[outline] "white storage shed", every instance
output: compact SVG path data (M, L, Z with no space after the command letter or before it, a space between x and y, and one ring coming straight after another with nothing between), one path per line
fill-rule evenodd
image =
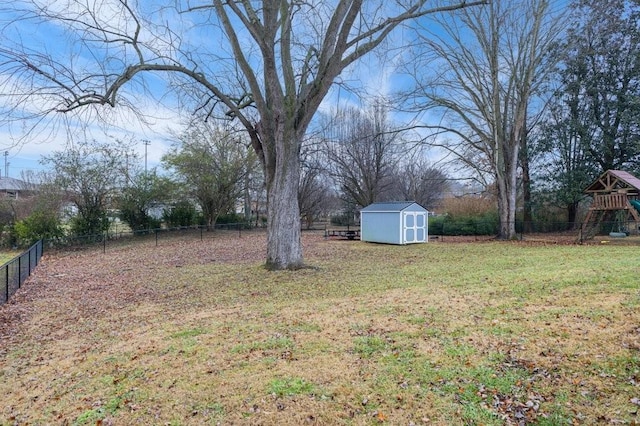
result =
M371 204L361 210L361 241L404 245L414 243L423 243L428 241L428 211L416 202L409 201L401 202L384 202Z

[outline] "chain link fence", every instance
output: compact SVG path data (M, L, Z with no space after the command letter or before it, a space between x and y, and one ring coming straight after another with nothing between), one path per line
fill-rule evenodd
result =
M4 290L0 296L0 304L6 303L10 298L21 286L38 264L42 256L43 250L43 241L41 240L34 244L27 250L6 263L0 267L0 283L4 286Z
M143 238L149 240L157 246L163 239L184 237L190 239L204 240L211 231L224 231L236 234L240 238L243 233L251 229L255 229L244 223L226 223L213 226L200 225L166 228L159 228L139 230L128 230L110 231L100 234L73 236L66 236L53 239L44 240L44 246L49 249L78 247L87 245L102 244L104 252L109 244L113 244L133 238Z
M620 238L631 237L640 235L638 227L634 222L614 221L603 221L594 229L590 229L585 232L582 228L582 222L532 222L515 221L516 238L522 240L541 237L549 239L555 239L567 242L582 243L593 239L610 238ZM488 237L498 235L500 227L499 221L482 221L470 219L459 221L430 220L429 227L429 235L444 240L448 237ZM640 246L640 237L637 242Z

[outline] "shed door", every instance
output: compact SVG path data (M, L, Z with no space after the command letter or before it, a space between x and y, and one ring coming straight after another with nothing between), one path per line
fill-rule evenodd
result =
M422 212L403 212L403 228L404 244L410 243L425 242L426 240L426 214Z

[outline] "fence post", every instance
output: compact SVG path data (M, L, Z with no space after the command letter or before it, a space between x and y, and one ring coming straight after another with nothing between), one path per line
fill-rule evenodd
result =
M201 225L198 226L200 230L201 243L203 240L203 226L199 226Z
M155 233L155 244L157 248L158 245L158 231L156 228Z
M106 231L103 236L103 254L106 254L106 243L107 235L108 235Z
M9 264L8 262L5 266L5 272L6 290L6 295L5 302L6 304L9 300Z
M33 247L31 247L28 252L28 276L32 275L31 274L31 253L33 249Z
M238 223L238 235L240 239L241 237L241 232L242 224L240 223Z
M524 220L522 223L522 226L520 234L520 241L523 241L524 239L524 235L526 223ZM516 225L516 230L517 228L517 221L515 221Z
M21 255L19 256L18 257L18 289L21 288L21 267L21 259L22 255Z

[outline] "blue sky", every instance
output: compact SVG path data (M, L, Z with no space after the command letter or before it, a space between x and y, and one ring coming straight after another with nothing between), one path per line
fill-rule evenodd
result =
M168 143L168 130L177 128L179 117L170 105L164 105L146 94L133 90L129 95L150 119L148 125L144 124L124 108L117 108L107 112L112 116L109 124L105 125L95 120L85 122L84 118L89 114L88 110L81 112L82 117L76 117L72 114L47 116L36 128L35 132L26 132L36 120L23 120L10 123L0 120L0 153L8 152L9 176L19 178L25 172L46 170L46 166L41 163L41 156L64 149L72 134L79 139L133 138L140 141L138 150L141 155L144 151L143 139L153 142L149 148L149 164L157 164ZM0 49L15 50L21 46L41 52L50 52L62 63L73 60L75 66L81 67L96 61L95 52L90 52L79 44L64 25L58 22L28 19L16 20L18 16L23 17L28 16L26 2L18 0L0 7L0 20L3 25L0 34ZM11 70L2 69L0 84L0 110L18 104L10 95L15 88L27 83L20 81L21 75L8 76ZM37 96L21 105L25 115L35 112L38 102L47 103L45 96ZM5 176L5 155L0 157L0 175ZM163 88L157 79L149 78L148 82L159 89ZM65 0L49 2L54 6L64 6ZM109 19L109 9L104 7L105 19ZM93 4L108 4L108 0ZM23 8L22 13L17 13L17 8ZM46 0L35 0L42 3Z
M69 114L64 117L66 124L59 121L60 117L47 117L36 132L22 139L25 125L21 123L14 123L10 126L0 120L0 154L8 150L9 176L20 178L22 171L43 171L46 167L40 163L41 156L64 148L68 140L69 131L79 138L103 140L107 138L133 138L139 142L138 152L142 158L144 151L143 139L152 142L148 147L148 159L150 168L157 165L173 139L170 131L177 132L181 127L180 122L192 112L188 109L180 110L174 97L165 97L166 88L157 77L146 77L145 82L148 93L138 89L134 83L127 88L127 98L145 115L152 118L144 124L123 107L108 112L112 115L111 123L106 126L94 121L87 126L82 119ZM121 66L118 55L110 62L99 63L101 52L90 52L78 43L65 26L51 21L37 22L30 19L3 26L0 35L0 48L12 48L12 43L20 43L34 50L52 52L63 61L73 58L74 64L80 67L90 67L97 63L108 68ZM402 53L397 51L383 58L375 54L367 56L358 64L345 72L340 78L349 86L360 88L373 95L385 95L390 92L397 62ZM166 10L160 14L179 28L195 28L185 32L189 38L182 41L187 44L212 43L220 45L220 40L203 33L202 27L189 27L191 16L177 16ZM124 19L110 5L116 0L98 0L93 3L101 6L99 19L116 30L131 26L130 20ZM351 103L360 104L360 100L343 87L335 86L319 110L326 111ZM17 0L10 5L0 6L0 24L5 24L17 15L11 13L15 6L21 7L26 4L21 0ZM62 9L73 12L72 2L68 0L34 0L41 4L49 3L53 10ZM2 74L0 68L0 76L5 82L4 87L0 81L0 99L7 101L7 76ZM0 155L0 175L5 176L4 156ZM162 41L152 40L159 52L165 48ZM403 38L401 33L394 34L396 40ZM220 51L220 56L228 56L224 51ZM143 32L142 37L152 36Z
M125 99L150 120L146 123L141 122L126 108L101 108L101 112L110 114L110 123L106 124L84 118L95 118L87 108L78 117L68 113L61 122L61 116L45 118L38 131L22 139L23 122L15 122L10 126L0 119L0 154L8 151L9 175L18 178L23 171L39 171L45 168L40 162L41 155L64 149L70 131L76 138L103 140L110 138L134 139L138 141L137 150L141 158L145 155L143 141L149 140L148 159L150 168L156 166L174 139L170 132L179 132L183 122L193 113L193 108L180 108L175 97L167 95L166 86L158 76L150 76L128 84ZM20 45L40 51L50 52L79 68L103 67L107 69L119 69L128 58L98 50L89 50L62 24L51 21L37 22L31 19L15 21L15 8L30 2L49 5L54 12L62 10L73 13L76 0L14 0L0 6L0 49L13 49ZM351 87L367 93L370 97L388 95L407 81L398 72L398 66L407 53L404 48L411 34L399 28L379 50L368 55L344 72L338 80L345 85L335 85L320 108L320 112L327 112L350 104L362 106L363 101L346 88ZM202 19L202 14L177 14L169 8L154 11L145 11L144 16L167 22L182 36L181 42L186 46L203 46L194 53L209 75L223 80L234 71L226 59L231 56L216 29L215 20L208 20L206 26L196 25L193 19ZM123 17L113 5L119 0L95 0L88 2L98 9L97 20L114 31L131 29L132 21ZM0 115L12 98L8 94L15 85L20 86L24 83L18 79L7 75L7 69L0 66ZM165 33L155 39L151 33L142 31L141 36L157 54L177 55L168 48L167 39L175 40L175 35ZM41 97L22 105L27 109L40 101L46 105L48 99ZM406 121L414 118L407 115L394 115L395 120ZM145 7L156 6L161 0L150 2L140 1ZM4 175L4 157L0 155L0 174ZM431 120L434 116L425 115L421 120ZM385 52L385 47L396 47ZM127 54L135 53L129 48ZM118 49L116 44L109 49ZM103 60L109 55L110 61Z

